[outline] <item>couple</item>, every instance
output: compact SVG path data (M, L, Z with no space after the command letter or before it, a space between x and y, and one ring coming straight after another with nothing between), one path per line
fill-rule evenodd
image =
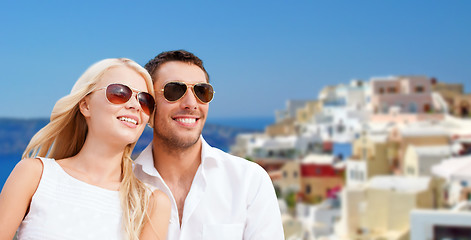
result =
M202 61L193 54L182 50L161 53L145 65L145 69L129 59L105 59L91 66L77 81L69 94L57 102L51 115L51 121L32 138L24 153L23 158L17 165L6 182L0 196L0 240L12 239L17 229L19 239L284 239L278 204L272 184L266 172L256 164L230 155L208 145L201 136L209 105L214 93ZM134 162L130 159L131 151L148 122L153 129L153 140Z

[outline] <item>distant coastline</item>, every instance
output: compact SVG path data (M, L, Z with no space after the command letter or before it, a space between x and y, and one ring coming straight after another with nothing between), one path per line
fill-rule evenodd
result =
M231 127L248 129L252 130L263 131L265 130L266 126L273 124L275 122L275 118L272 116L259 116L255 117L213 117L215 118L210 117L207 119L207 123L216 124L218 125Z
M26 146L33 135L49 122L49 118L14 118L8 117L0 118L0 187L2 187L9 174L19 160ZM239 133L262 132L266 126L274 123L274 118L266 117L241 117L233 118L225 117L223 118L210 118L208 119L202 134L205 139L209 144L222 150L228 152L230 147L234 142L236 137ZM134 156L138 154L151 142L153 133L151 128L146 128L135 147L133 154Z

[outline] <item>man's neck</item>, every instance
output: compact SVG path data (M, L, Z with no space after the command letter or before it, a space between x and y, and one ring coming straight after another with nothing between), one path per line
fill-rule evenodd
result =
M154 137L153 146L153 155L154 165L171 191L176 203L178 211L180 227L181 227L184 209L184 204L187 196L191 188L192 183L201 162L202 141L201 138L194 144L187 148L183 149L165 145L165 143L157 141L156 142Z
M193 178L201 162L202 141L200 138L195 144L187 148L179 148L168 146L164 143L157 141L153 141L153 158L155 167L167 184L172 183L180 182L184 179L189 177Z

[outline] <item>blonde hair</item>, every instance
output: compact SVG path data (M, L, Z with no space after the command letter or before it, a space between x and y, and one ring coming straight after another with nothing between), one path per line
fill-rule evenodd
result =
M149 94L154 95L152 81L148 72L137 63L127 58L119 58L117 59L105 59L98 62L89 67L77 81L74 85L69 95L66 96L57 101L52 111L49 123L35 134L24 151L22 158L33 158L37 156L42 156L57 159L61 159L74 156L79 153L84 144L87 135L88 129L85 119L79 109L79 104L82 99L95 89L97 84L101 79L105 72L112 68L123 66L127 67L135 71L145 79ZM122 158L121 167L121 183L119 188L121 205L123 210L123 219L122 219L124 230L129 239L138 239L141 231L146 221L146 212L148 205L150 193L145 185L137 179L133 172L131 154L136 142L126 145Z

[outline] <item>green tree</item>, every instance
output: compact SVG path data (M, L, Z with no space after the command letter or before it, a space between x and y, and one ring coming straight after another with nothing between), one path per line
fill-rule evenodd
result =
M292 209L296 206L296 193L293 191L288 192L285 196L284 199L288 207Z

